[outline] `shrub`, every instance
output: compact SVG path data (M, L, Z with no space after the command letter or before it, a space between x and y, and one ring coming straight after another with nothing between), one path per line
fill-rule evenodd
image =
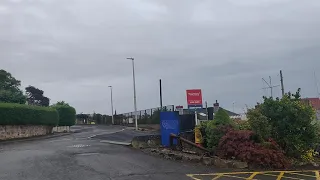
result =
M235 125L237 129L242 130L251 130L252 129L250 123L248 121L242 120L234 120Z
M209 121L205 124L206 126L205 131L204 142L206 142L206 147L210 149L215 150L219 143L220 139L220 138L224 136L228 130L233 129L235 124L234 123L232 119L229 116L226 111L221 108L216 112L218 113L215 113L214 120L210 121Z
M218 145L220 140L229 130L233 129L233 126L229 125L216 125L212 122L214 121L210 121L207 125L207 126L205 130L205 136L204 140L206 143L206 147L215 151Z
M58 124L59 118L58 112L54 109L46 107L32 106L20 104L4 103L0 103L0 124L3 125L42 125L55 126Z
M247 113L248 121L249 124L255 134L262 140L267 139L271 136L271 132L272 128L270 123L268 120L268 118L261 113L261 107L260 109L258 105L255 109L249 109Z
M224 109L220 108L219 109L214 115L214 123L217 125L229 125L233 124L233 121Z
M76 116L76 112L74 108L70 106L64 105L56 105L51 107L55 108L58 111L59 115L59 121L58 125L61 126L71 126L75 124Z
M289 156L299 158L310 149L314 148L318 142L319 133L318 132L318 126L314 123L315 117L315 112L311 106L307 104L302 104L300 97L300 89L294 94L287 93L282 99L277 98L277 99L268 98L264 97L264 102L256 107L255 109L249 110L248 117L252 127L255 132L259 135L265 138L269 136L275 140L286 153Z
M232 159L234 158L246 162L250 164L257 165L261 167L282 168L288 168L290 164L286 157L285 157L284 153L275 142L270 139L269 142L269 148L261 144L258 144L258 139L252 131L244 130L232 130L234 131L229 131L226 135L222 137L219 143L217 154L219 156L222 158Z

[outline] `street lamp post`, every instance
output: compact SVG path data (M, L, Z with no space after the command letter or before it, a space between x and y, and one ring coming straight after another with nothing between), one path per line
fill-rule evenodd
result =
M112 118L112 123L114 126L114 118L113 105L113 97L112 86L107 86L110 88L111 92L111 104Z
M135 77L135 73L134 62L134 58L130 57L131 58L126 58L132 61L133 77L133 83L134 99L134 103L135 119L135 129L138 130L138 126L137 115L137 109L136 96L136 92Z

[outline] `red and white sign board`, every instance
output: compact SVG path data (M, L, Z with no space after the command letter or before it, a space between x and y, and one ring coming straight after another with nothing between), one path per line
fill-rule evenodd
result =
M186 90L187 96L187 100L188 108L193 108L191 107L198 108L196 107L201 108L202 108L202 94L201 89L189 89L191 90Z

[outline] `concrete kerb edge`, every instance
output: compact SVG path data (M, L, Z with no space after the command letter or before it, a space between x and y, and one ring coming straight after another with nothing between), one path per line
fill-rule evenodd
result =
M40 136L37 136L25 138L14 139L4 140L0 141L0 144L6 144L22 142L32 141L48 139L59 137L65 136L73 134L74 133L70 132L68 133L64 133L52 134Z
M99 141L102 143L105 143L117 145L130 146L131 146L131 141L130 143L126 142L114 141L104 140Z

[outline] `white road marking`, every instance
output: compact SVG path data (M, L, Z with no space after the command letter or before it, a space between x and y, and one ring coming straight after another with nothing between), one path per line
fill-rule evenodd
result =
M104 140L99 141L102 143L106 143L120 145L128 146L132 144L131 143L125 142L114 141Z
M78 144L76 145L69 146L67 147L78 148L87 147L91 145L88 145Z
M82 156L96 155L97 155L101 153L83 153L81 154L76 154Z

